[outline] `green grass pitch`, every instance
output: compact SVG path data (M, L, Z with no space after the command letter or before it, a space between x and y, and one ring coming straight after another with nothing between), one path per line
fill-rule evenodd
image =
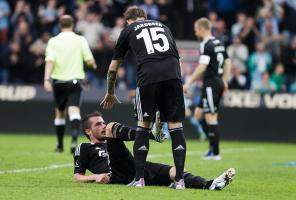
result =
M49 199L58 200L62 199L77 200L103 200L108 199L112 200L145 199L157 199L161 200L166 199L208 199L215 200L219 199L232 200L271 200L296 199L296 166L285 166L280 163L296 161L296 144L255 143L247 142L227 142L223 141L221 144L221 150L223 158L221 161L202 161L200 158L207 147L207 142L200 142L193 140L187 140L188 151L186 162L186 169L194 174L202 176L206 178L214 178L226 169L230 167L236 168L237 174L233 182L222 191L213 191L190 189L183 191L178 191L163 187L128 188L124 185L100 185L93 183L83 184L73 182L73 168L72 164L73 160L69 152L69 137L67 137L65 142L67 148L65 152L61 154L54 153L53 150L55 146L55 137L50 135L0 134L0 200L20 199L24 200L43 199ZM158 144L151 140L150 145L149 160L159 162L173 164L171 153L170 142ZM132 143L127 143L130 148ZM86 141L82 139L79 141Z

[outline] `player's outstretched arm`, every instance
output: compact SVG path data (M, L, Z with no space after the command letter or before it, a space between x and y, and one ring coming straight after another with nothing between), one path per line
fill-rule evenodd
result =
M103 108L104 109L108 109L112 108L115 103L121 103L118 99L115 94L115 85L117 73L117 71L119 67L122 62L122 60L112 60L107 74L107 91L105 96L103 100L100 104Z
M77 182L81 182L85 183L90 182L94 182L102 184L106 184L109 183L110 179L110 175L109 173L97 174L88 175L77 173L75 173L74 176L74 180Z

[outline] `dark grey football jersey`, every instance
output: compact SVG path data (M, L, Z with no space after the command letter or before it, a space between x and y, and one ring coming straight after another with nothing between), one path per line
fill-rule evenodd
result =
M202 64L206 64L208 65L204 75L204 79L207 79L215 77L221 77L223 74L223 68L224 62L228 57L225 46L223 44L219 39L212 37L203 41L200 46L200 58L199 63Z
M164 25L160 22L153 20L143 20L135 22L129 25L124 29L122 31L117 42L113 56L113 59L116 60L123 59L125 54L130 50L135 57L137 62L138 67L137 72L137 85L140 86L158 82L166 80L175 79L181 79L180 67L178 59L179 59L179 56L175 42L169 28Z

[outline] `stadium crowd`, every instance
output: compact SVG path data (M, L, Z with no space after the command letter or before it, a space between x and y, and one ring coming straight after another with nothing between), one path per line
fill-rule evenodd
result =
M58 24L59 15L69 14L75 17L75 31L86 38L93 52L98 68L94 71L88 68L87 75L89 84L101 87L106 84L105 78L112 55L114 46L119 35L125 24L122 14L126 7L133 4L138 5L147 12L149 18L161 21L171 29L176 39L183 40L195 40L193 29L193 24L196 19L207 16L213 24L214 36L222 39L226 46L229 55L232 61L232 76L230 82L230 89L248 89L261 92L296 92L296 23L292 20L296 18L296 0L181 0L59 0L18 0L14 1L0 0L0 84L27 84L43 82L45 48L50 37L58 34L59 29ZM122 68L119 69L117 87L131 89L135 87L135 77L136 69L133 55L128 54ZM190 74L194 68L184 65L184 74Z

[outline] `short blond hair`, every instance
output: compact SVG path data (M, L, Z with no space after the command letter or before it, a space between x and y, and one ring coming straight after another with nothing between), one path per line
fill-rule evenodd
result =
M202 27L203 29L208 30L210 31L212 28L212 24L209 19L208 19L204 17L202 18L201 18L195 21L195 26L197 25L198 27Z

